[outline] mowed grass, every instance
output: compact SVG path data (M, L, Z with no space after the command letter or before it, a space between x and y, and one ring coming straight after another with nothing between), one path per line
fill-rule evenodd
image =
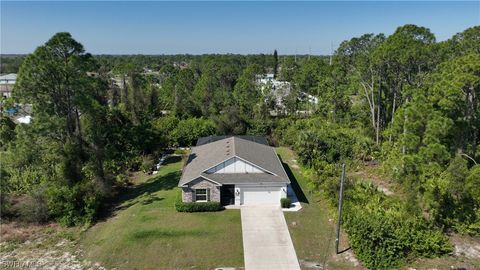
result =
M117 211L85 232L80 242L81 247L85 252L86 259L100 263L108 268L125 269L212 269L218 267L243 267L243 251L240 210L225 210L220 212L204 213L178 213L174 208L174 202L179 193L177 186L181 173L182 161L170 159L160 170L158 174L151 177L136 174L135 185L121 197Z
M360 266L356 266L350 261L346 259L346 254L340 255L336 255L335 250L335 228L334 209L319 195L314 193L310 193L307 187L308 179L302 172L302 168L293 161L296 157L290 149L284 147L280 147L276 149L292 182L292 185L295 190L303 208L297 212L285 212L285 216L298 259L301 261L320 264L325 269L364 269ZM348 244L343 233L341 240L340 250L348 248ZM310 269L303 265L301 269Z

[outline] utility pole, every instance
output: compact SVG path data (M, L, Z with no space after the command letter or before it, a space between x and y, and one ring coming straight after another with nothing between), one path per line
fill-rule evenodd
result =
M336 249L336 254L339 254L339 247L340 231L341 219L343 200L344 181L345 179L345 163L343 163L342 166L342 174L341 179L339 196L338 211L338 219L336 231L336 245L335 243Z

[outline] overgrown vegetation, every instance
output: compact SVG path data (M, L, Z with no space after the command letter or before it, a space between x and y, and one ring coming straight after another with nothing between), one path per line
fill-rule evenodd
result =
M445 254L451 251L447 238L442 234L441 230L436 229L431 221L425 220L419 207L397 199L389 198L379 191L372 184L358 183L348 181L344 198L344 209L343 222L350 239L350 243L358 257L370 269L385 269L400 268L403 262L418 256L429 257ZM371 158L374 151L374 141L363 138L358 129L345 127L312 118L299 120L283 129L277 130L278 134L287 140L282 142L291 144L298 155L299 161L309 169L311 190L319 190L325 193L333 206L337 206L338 196L340 168L339 163L346 162L353 166L360 161ZM298 129L305 132L298 133Z
M345 204L344 225L349 237L350 243L359 258L369 269L385 269L400 268L402 263L417 257L432 257L446 254L452 251L447 239L440 230L435 229L432 223L425 220L420 214L408 209L406 204L387 197L381 193L371 184L355 184L346 194Z
M67 33L59 33L24 59L8 60L8 71L21 62L13 100L2 101L3 106L16 103L33 103L33 122L28 125L17 125L4 115L0 118L1 184L2 216L36 222L54 219L66 225L85 224L94 222L103 203L116 194L117 187L127 184L127 171L150 170L165 149L192 146L199 136L231 134L251 134L267 136L274 142L290 146L298 153L299 161L309 169L310 189L323 192L335 204L338 194L339 163L346 162L351 169L366 162L380 163L384 176L392 179L407 192L408 200L387 197L351 180L346 190L345 223L355 251L368 267L379 269L401 266L403 261L419 256L437 256L451 250L441 232L452 232L480 236L480 158L477 150L480 128L479 96L480 92L480 26L472 27L446 41L438 42L428 28L405 24L391 35L367 34L343 42L329 61L324 57L304 57L262 55L92 56ZM269 72L291 83L289 92L279 96L271 87L258 86L257 76ZM317 97L316 102L305 101L308 94Z

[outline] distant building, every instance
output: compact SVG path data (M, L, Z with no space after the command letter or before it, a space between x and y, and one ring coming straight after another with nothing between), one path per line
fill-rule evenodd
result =
M12 74L1 75L0 78L0 94L2 98L7 98L11 97L12 92L16 81L17 75L12 73Z
M188 68L189 66L189 64L187 62L183 61L179 62L174 62L173 65L175 68L184 69Z
M16 121L18 123L26 124L30 124L32 117L29 115L25 115L27 116L22 116L17 118Z
M302 101L308 101L309 103L317 105L318 103L318 98L312 95L305 92L300 92L299 100L300 99Z
M272 73L268 73L264 75L256 75L256 77L257 83L261 84L265 84L275 82L273 81L279 82L274 78L274 74Z
M266 95L270 94L274 97L277 108L281 109L285 109L285 105L283 103L284 99L290 94L291 86L290 82L286 81L280 81L274 78L274 73L268 73L264 75L256 75L256 81L260 88L263 94ZM264 93L268 89L271 93Z

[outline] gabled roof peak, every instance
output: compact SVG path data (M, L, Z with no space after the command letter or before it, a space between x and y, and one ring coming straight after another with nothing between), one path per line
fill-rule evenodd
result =
M278 157L273 147L268 145L265 138L254 136L217 136L214 138L211 136L198 139L197 146L193 147L184 169L179 185L181 186L201 176L206 170L234 157L238 157L270 172L289 183L288 178Z

